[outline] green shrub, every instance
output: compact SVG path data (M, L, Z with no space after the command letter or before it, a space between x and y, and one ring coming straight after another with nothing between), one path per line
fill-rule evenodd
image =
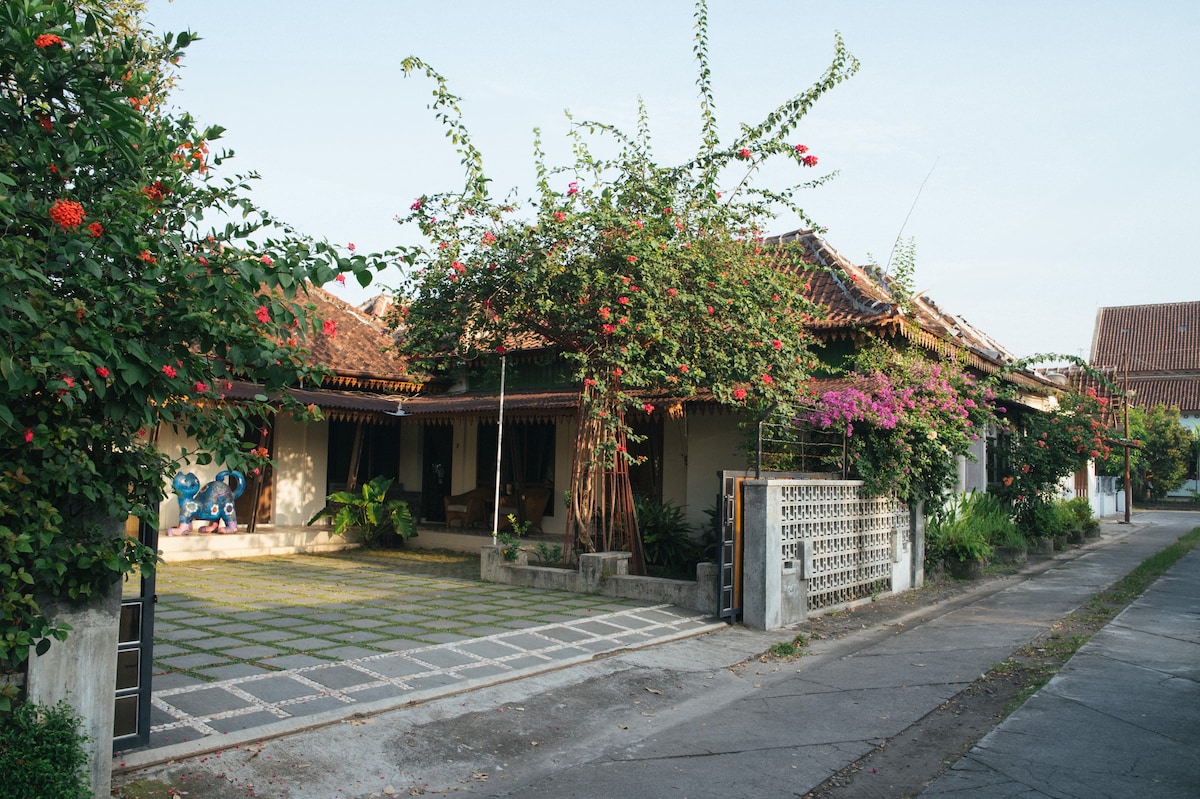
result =
M669 502L661 503L639 496L635 501L635 510L642 537L646 561L651 570L662 575L691 579L695 574L688 574L704 556L704 544L696 539L692 529L687 522L683 509Z
M364 546L371 547L379 546L389 537L394 534L403 539L416 535L416 526L407 503L402 500L386 498L393 480L382 476L378 476L362 486L359 492L339 491L327 496L327 504L308 521L309 526L324 517L333 517L332 535L344 535L352 529L360 532Z
M1093 514L1091 505L1087 499L1083 497L1077 497L1066 502L1066 506L1071 512L1075 518L1077 525L1077 529L1087 532L1094 530L1099 526L1099 522Z
M926 560L931 564L941 560L986 560L992 556L992 547L988 539L989 530L1002 529L1002 524L996 516L996 508L1003 510L993 498L982 499L988 495L972 492L968 494L956 496L929 518L926 531ZM1006 512L1002 517L1007 520Z
M15 707L12 712L0 716L0 799L89 799L92 795L86 771L88 757L83 747L88 738L80 731L78 718L72 708L64 702L52 707L26 702Z

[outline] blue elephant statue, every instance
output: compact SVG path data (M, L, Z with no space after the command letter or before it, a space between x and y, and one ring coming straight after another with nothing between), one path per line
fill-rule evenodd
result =
M245 488L245 478L240 472L235 470L218 472L214 481L210 482L201 489L199 480L193 472L176 474L172 484L179 501L179 523L177 527L168 529L168 535L186 535L191 532L193 521L207 521L212 523L210 528L223 533L237 533L237 521L234 501L241 496ZM230 478L230 486L225 483L226 477ZM224 529L219 528L223 521Z

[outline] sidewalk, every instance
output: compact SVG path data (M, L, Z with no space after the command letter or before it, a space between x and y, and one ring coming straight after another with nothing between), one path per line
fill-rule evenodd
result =
M1029 796L1096 798L1141 796L1159 799L1200 797L1200 772L1196 769L1200 742L1200 549L1194 549L1074 655L1065 668L921 795L925 797L967 797L989 799Z

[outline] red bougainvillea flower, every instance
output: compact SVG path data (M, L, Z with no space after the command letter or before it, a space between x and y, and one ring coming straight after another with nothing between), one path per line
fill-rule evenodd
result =
M157 260L155 256L152 255L148 249L143 249L139 254L137 258L149 264L155 264Z
M354 252L356 250L356 246L353 242L349 242L351 243L348 243L348 249L350 252Z
M38 115L37 120L38 124L47 132L51 132L53 128L53 123L49 115L43 113Z
M63 230L74 230L78 228L86 215L83 206L75 201L59 199L52 204L48 212L49 218Z
M196 381L194 385L195 391L198 393L203 393L208 391L209 385L205 383L200 381Z
M554 217L557 222L563 222L566 218L566 214L563 212L555 212Z
M344 274L340 274L335 277L334 281L340 284L344 285L346 281L346 278Z
M593 387L597 385L596 379L591 378L585 378L584 384L589 387Z
M744 160L748 159L751 155L751 150L747 148L741 148L737 154L739 158Z
M175 378L177 375L177 370L171 365L167 364L162 366L161 370L163 374L169 378Z
M747 394L746 390L742 388L736 388L732 393L733 397L737 400L743 400L746 398Z
M639 230L644 228L644 224L642 221L638 220L634 220L633 225Z
M54 46L63 46L63 41L59 36L52 34L40 34L34 40L34 44L37 48L44 49Z
M506 347L503 345L498 345L495 349L498 354L504 355L506 352Z
M419 211L422 206L422 198L418 198L411 204L410 209L412 211Z
M709 305L708 307L707 305L707 312L710 316L711 315L715 314L715 309L713 306Z
M571 196L578 193L578 185L577 181L571 181L568 185L567 195Z
M623 371L624 370L619 367L613 369L613 375L617 377L619 377L623 375Z
M763 374L761 377L763 383L767 385L771 385L773 383L773 379L771 375L767 374Z
M322 331L325 336L332 338L336 336L337 329L336 328L336 321L327 319L323 322Z
M260 257L260 261L264 264L269 266L273 265L273 260L268 254L264 254Z
M803 154L807 153L809 148L803 144L798 144L794 146L797 153Z
M681 364L679 367L679 371L683 373L687 373L689 370L689 368L687 364Z
M103 226L98 222L92 222L88 227L89 232L93 238L98 238L102 236L104 232Z
M265 324L270 320L270 312L266 305L261 305L255 310L255 315L259 322Z
M631 263L635 263L638 260L636 256L632 255L628 255L630 256L627 256L627 262Z
M158 201L163 199L166 193L162 184L161 181L156 181L154 184L147 186L142 189L142 193L149 199L152 201Z
M27 428L24 434L24 439L26 443L32 443L34 438L34 433L31 428Z
M668 296L676 296L677 294L677 289L673 288L669 288L667 291Z
M491 232L489 231L484 233L482 237L482 243L485 247L495 242L498 238Z
M622 296L618 298L618 303L622 305L627 305L629 302L629 298L626 296Z
M606 323L601 326L601 330L604 335L610 335L615 332L615 326L610 323Z
M783 345L781 341L776 339L771 342L774 349L778 350L782 350Z
M103 366L99 366L95 368L95 372L99 377L103 379L107 379L110 375L110 371L107 367Z
M671 215L673 212L671 207L665 207L663 213L665 215Z
M601 319L608 319L611 314L610 308L606 307L601 307L598 312Z
M642 407L646 413L653 413L655 409L654 405L649 403L645 403Z
M805 155L801 160L805 167L815 167L818 162L818 158L814 155Z
M1012 485L1014 481L1014 478L1010 476L1003 477L1003 481L1004 486L1008 487Z

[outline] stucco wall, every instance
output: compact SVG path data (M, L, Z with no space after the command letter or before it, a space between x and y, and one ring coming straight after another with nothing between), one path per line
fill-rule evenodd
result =
M685 508L689 524L698 530L708 525L709 519L705 511L715 505L720 488L718 477L719 471L747 469L747 458L742 448L745 433L738 429L737 416L724 413L702 413L687 416L686 489L685 497L665 496Z
M286 415L280 415L275 424L273 458L276 464L273 474L273 523L277 525L303 525L319 510L324 507L327 482L327 459L330 426L328 422L298 423Z

